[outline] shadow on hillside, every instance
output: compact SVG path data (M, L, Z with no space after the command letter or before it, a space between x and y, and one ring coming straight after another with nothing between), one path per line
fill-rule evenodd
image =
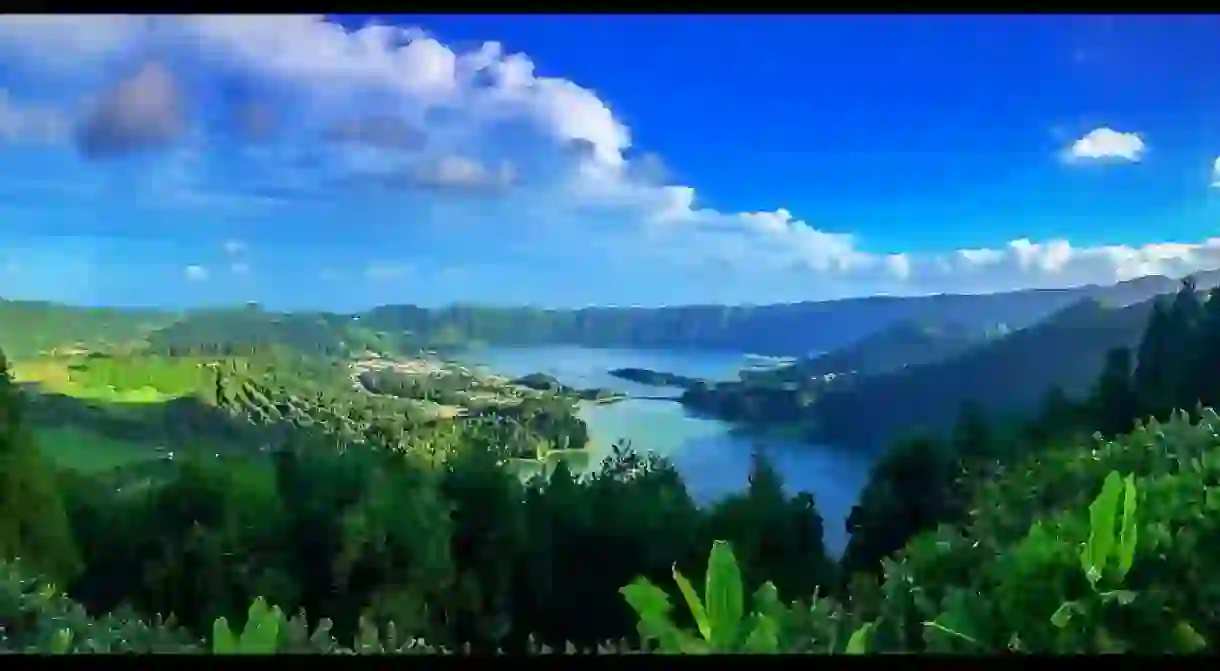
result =
M298 439L302 440L317 439L317 431L287 422L256 424L192 397L182 397L163 402L145 403L111 403L43 391L34 383L22 383L21 387L28 392L27 417L34 426L71 428L92 432L108 439L150 446L150 450L169 450L191 446L229 453L245 452Z

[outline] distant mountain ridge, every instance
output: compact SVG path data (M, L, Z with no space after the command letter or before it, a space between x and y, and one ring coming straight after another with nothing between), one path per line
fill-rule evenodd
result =
M746 374L750 379L761 380L769 378L782 382L790 382L831 375L879 375L905 367L942 360L983 341L992 334L1007 330L998 328L970 330L952 325L939 327L927 326L914 321L901 321L835 350L772 369Z
M43 302L0 301L0 345L24 351L98 339L109 342L146 338L157 347L188 345L203 340L239 346L269 342L328 352L373 348L432 347L478 343L493 345L542 345L559 344L607 347L719 350L782 356L803 356L812 351L831 352L907 322L945 332L978 333L996 329L1017 330L1030 326L1085 298L1115 306L1129 305L1175 289L1178 281L1164 276L1151 276L1107 286L1091 285L1066 289L1033 289L990 294L951 294L911 297L874 297L755 306L696 305L653 308L596 307L566 310L523 307L470 307L425 308L412 305L389 305L354 314L322 312L279 313L252 306L179 312L72 307ZM1220 281L1220 272L1199 274L1199 286L1203 289Z
M497 345L565 344L606 347L724 350L783 356L803 356L812 351L829 352L907 320L932 328L982 332L1001 327L1011 331L1027 327L1076 302L1089 299L1120 308L1176 289L1177 280L1161 276L1151 276L1112 285L1090 285L1066 289L1033 289L990 294L950 294L910 297L877 296L830 301L754 306L680 306L656 308L588 308L569 310L526 308L460 307L432 309L409 305L384 306L359 314L364 325L375 330L412 333L421 340L443 343L465 339ZM1220 274L1213 272L1198 276L1202 289L1220 281Z
M835 443L882 445L904 433L923 430L937 433L951 426L964 403L972 402L988 413L1003 414L1033 410L1049 389L1057 385L1071 397L1084 394L1100 373L1107 350L1120 346L1134 347L1138 343L1156 297L1123 307L1109 307L1094 299L1084 299L1038 324L980 343L944 360L914 365L886 374L862 378L841 389L829 389L811 406L811 420L816 426L816 438Z

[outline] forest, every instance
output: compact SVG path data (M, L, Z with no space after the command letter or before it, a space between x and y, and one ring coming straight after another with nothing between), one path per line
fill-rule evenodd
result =
M877 296L832 301L752 306L693 305L651 309L596 307L572 310L465 305L432 308L410 305L388 305L353 314L321 312L278 313L252 303L241 308L177 311L102 308L72 308L39 301L0 301L0 325L10 357L18 357L100 336L113 345L145 340L158 352L197 347L200 343L247 345L277 343L329 356L361 349L383 351L416 346L442 349L476 343L495 345L563 344L602 347L722 350L781 356L799 356L846 347L899 322L918 322L921 327L972 335L997 328L1022 329L1086 298L1115 306L1133 305L1174 289L1174 279L1152 276L1113 285L1047 290L1025 290L976 295L944 295L904 298ZM1198 277L1200 286L1211 286L1220 275L1205 272ZM7 332L6 323L24 325L19 331Z
M540 402L505 415L477 415L460 422L404 421L390 435L376 419L379 413L338 394L323 366L260 362L226 345L192 346L186 334L152 351L169 360L216 355L230 362L212 375L211 407L224 412L265 412L264 425L303 429L259 434L260 449L215 450L185 436L172 459L87 473L54 462L36 425L43 400L13 379L14 363L0 358L0 648L13 652L412 654L671 653L861 654L894 653L1199 653L1220 642L1210 558L1220 556L1220 497L1213 494L1220 468L1220 340L1220 288L1204 294L1190 277L1174 293L1150 302L1134 342L1110 346L1082 395L1049 386L1028 414L998 417L980 403L961 402L946 433L913 433L891 441L847 523L851 538L842 558L829 556L814 493L788 494L767 458L756 454L747 490L702 507L695 504L673 465L638 446L621 445L590 477L578 477L562 462L530 478L504 467L506 457L529 452L545 431L565 430L563 411ZM1071 356L1071 337L1041 341L1049 365ZM121 370L95 362L98 378L117 388L128 384ZM858 416L905 412L901 407L856 407Z

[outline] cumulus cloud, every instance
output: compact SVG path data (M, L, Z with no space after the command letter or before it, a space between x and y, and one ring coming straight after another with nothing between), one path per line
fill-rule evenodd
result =
M506 188L513 183L516 173L511 163L504 161L490 168L477 160L457 155L447 155L419 167L413 174L413 182L419 186L443 189L454 189L466 191L482 191Z
M186 278L192 281L203 281L209 278L209 272L205 267L198 265L189 265L184 270L184 274Z
M186 129L185 109L179 85L165 65L158 62L149 62L102 94L83 121L78 133L79 144L85 154L93 156L116 154L137 150L161 148L181 137Z
M338 122L328 129L326 136L333 141L380 148L400 150L417 150L423 148L427 136L421 131L405 120L388 116L368 116L352 119L346 119Z
M245 253L247 249L247 245L242 241L234 239L230 239L223 242L222 247L226 254L233 256L237 256Z
M1220 156L1214 160L1212 170L1212 187L1216 188L1220 188Z
M1020 240L988 248L913 253L876 249L844 229L809 221L781 207L757 212L722 211L704 206L695 187L675 180L660 158L632 146L632 133L606 101L590 88L544 71L527 56L491 42L460 50L416 29L377 25L350 30L320 16L0 17L0 53L41 72L58 67L70 53L73 71L113 72L117 66L146 63L97 96L78 132L82 147L92 155L165 147L191 133L218 134L189 103L200 98L186 84L236 78L266 95L253 107L236 106L229 115L230 132L277 140L269 146L224 156L222 172L241 171L232 197L262 202L319 202L318 194L370 184L408 188L384 189L386 198L413 198L402 225L422 226L430 217L442 228L467 215L515 228L505 236L530 246L530 236L547 237L598 251L598 258L642 260L727 279L729 270L788 283L797 298L851 282L854 286L912 292L986 290L1112 281L1149 273L1174 274L1220 264L1217 241L1077 248L1065 240ZM1064 150L1066 159L1138 161L1147 150L1140 135L1102 127L1089 132ZM218 71L219 78L175 78L168 64L203 64ZM406 265L377 263L364 268L367 278L401 278ZM503 199L434 198L444 205L421 200L443 190L452 193L495 191ZM0 138L6 137L6 117L0 105ZM214 189L205 204L222 202Z
M147 27L147 17L141 18L125 15L5 15L0 23L0 55L40 70L73 70L107 60L116 53L130 48L135 41L139 40Z
M1106 159L1136 162L1140 160L1146 149L1145 143L1137 133L1119 132L1107 127L1100 127L1089 132L1074 142L1067 150L1067 157L1071 160L1099 160Z

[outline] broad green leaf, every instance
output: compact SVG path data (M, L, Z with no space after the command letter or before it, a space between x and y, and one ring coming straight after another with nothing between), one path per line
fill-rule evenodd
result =
M1178 652L1189 653L1199 652L1205 650L1207 646L1206 640L1187 622L1181 621L1173 628L1173 637Z
M67 654L70 650L73 638L72 630L64 628L55 632L51 642L51 654Z
M1074 601L1068 601L1061 604L1052 615L1050 620L1054 626L1061 629L1066 627L1070 622L1072 618L1080 609L1079 604Z
M657 640L664 652L680 652L684 644L681 638L681 632L673 625L668 616L672 606L666 593L646 579L641 577L619 590L638 617L637 630L642 639L649 640Z
M751 618L752 626L744 643L745 651L750 653L767 654L775 654L779 652L779 627L775 619L760 613L754 613Z
M729 544L725 541L715 541L709 559L706 580L705 594L707 615L711 623L713 638L713 646L718 650L726 650L734 643L743 615L743 588L740 570Z
M629 605L641 619L659 616L663 617L667 616L672 607L666 592L641 576L619 590Z
M378 627L375 622L362 615L359 619L357 627L356 644L355 648L359 651L376 652L381 652L381 635Z
M1125 480L1121 525L1119 535L1117 556L1116 581L1120 584L1131 568L1134 560L1138 535L1137 518L1137 488L1133 475L1128 475Z
M704 655L713 653L714 651L708 642L701 639L688 632L673 627L666 640L673 640L677 643L668 643L663 646L663 649L668 649L668 646L674 646L672 651L688 655Z
M688 580L681 573L675 564L672 569L674 578L695 620L700 633L706 641L712 641L712 627L702 601Z
M1113 590L1100 593L1101 599L1105 602L1117 601L1121 605L1128 605L1134 601L1136 597L1136 593L1128 590Z
M278 646L279 632L282 613L278 607L269 608L264 600L260 596L250 605L246 625L238 643L239 652L243 654L274 654Z
M845 651L846 654L859 655L867 654L867 650L872 634L874 628L874 624L870 622L864 624L852 634L847 643Z
M1090 529L1088 541L1081 555L1082 567L1090 583L1095 585L1101 577L1114 544L1115 536L1115 524L1119 497L1122 492L1122 481L1118 473L1112 471L1105 479L1102 490L1090 506Z
M778 618L785 614L787 609L780 600L777 588L771 581L767 581L757 589L752 598L754 611L772 618Z
M238 654L238 643L229 626L226 618L221 617L214 620L213 631L213 654Z

